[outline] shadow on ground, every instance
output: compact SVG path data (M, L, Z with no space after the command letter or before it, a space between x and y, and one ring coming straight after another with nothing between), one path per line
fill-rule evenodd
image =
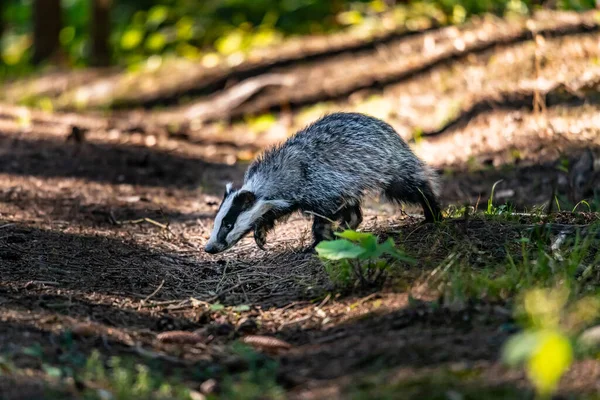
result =
M119 231L119 226L130 227L134 224L139 223L141 219L147 218L164 225L168 225L176 223L191 224L199 220L206 225L213 219L216 212L217 203L214 199L197 202L201 209L197 212L184 212L177 210L175 202L183 199L174 194L169 196L162 192L133 191L141 195L119 196L115 193L102 193L101 197L93 190L87 190L79 185L64 185L60 192L52 192L41 190L29 182L20 181L21 185L16 182L9 187L0 189L0 204L4 204L12 220L25 220L37 218L49 221L54 225L67 224L75 224L86 227L107 228L112 227L115 231ZM201 196L189 193L186 200L193 199L204 200Z
M47 282L49 286L69 291L75 294L104 294L140 300L156 291L153 300L172 300L192 297L213 302L219 301L231 304L248 303L258 305L273 304L275 298L280 302L290 302L306 296L306 289L323 281L323 272L317 260L309 255L292 252L261 254L254 248L234 254L230 257L212 257L178 236L143 235L148 243L136 241L132 232L121 232L121 237L111 238L102 235L82 234L45 230L12 224L7 224L0 231L0 260L3 264L2 277L4 284L23 286L32 281Z
M2 146L2 162L0 166L0 173L46 178L53 177L80 178L92 181L108 183L171 187L183 189L208 189L208 193L222 195L222 181L239 180L242 174L241 166L232 166L207 162L199 159L178 155L172 152L158 150L144 146L128 146L93 143L87 143L79 146L56 140L17 138L0 134L0 146Z

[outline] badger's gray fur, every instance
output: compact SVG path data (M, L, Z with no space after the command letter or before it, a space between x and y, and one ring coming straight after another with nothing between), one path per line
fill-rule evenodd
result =
M381 193L391 201L421 204L428 223L441 218L438 196L438 186L435 173L413 154L408 146L389 124L372 117L356 113L336 113L325 116L288 139L285 143L268 150L251 164L245 175L243 187L235 191L228 183L223 201L216 216L213 231L204 251L210 253L218 253L231 247L250 231L254 231L254 237L258 246L263 250L268 231L274 227L275 221L297 210L313 214L313 247L322 240L332 237L333 227L332 221L340 222L343 227L354 229L362 223L361 200L369 193Z

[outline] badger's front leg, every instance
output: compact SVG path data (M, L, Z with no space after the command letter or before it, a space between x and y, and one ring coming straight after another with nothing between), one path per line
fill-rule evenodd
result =
M256 225L254 229L254 239L257 245L261 250L265 251L266 240L268 232L274 227L274 223L270 224L262 222Z
M256 223L254 230L254 237L256 245L262 250L266 250L265 248L267 235L274 227L277 220L281 218L284 218L290 214L294 209L288 209L272 210L263 215L263 217Z

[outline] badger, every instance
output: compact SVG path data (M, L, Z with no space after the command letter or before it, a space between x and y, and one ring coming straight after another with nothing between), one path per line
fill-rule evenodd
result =
M236 189L228 182L222 201L215 217L213 230L204 250L211 254L220 253L230 248L252 231L258 248L265 250L267 233L274 227L275 222L297 211L313 216L312 232L313 238L312 244L307 250L312 252L318 243L333 237L334 225L354 230L362 223L361 202L366 195L379 193L392 202L418 204L423 207L426 223L442 219L438 194L439 187L435 172L414 154L407 144L389 124L377 118L358 113L334 113L325 116L296 133L283 143L266 151L250 164L245 174L243 185Z

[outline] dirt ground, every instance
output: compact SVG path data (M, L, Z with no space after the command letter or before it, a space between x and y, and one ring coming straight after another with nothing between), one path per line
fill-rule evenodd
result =
M228 347L245 334L270 335L288 342L292 348L270 357L278 361L277 381L292 399L359 398L533 398L523 373L505 368L498 359L502 344L516 328L509 301L478 299L458 307L433 307L434 293L418 290L420 281L448 257L454 238L439 244L435 226L420 225L419 209L399 209L370 200L362 228L400 239L406 250L420 261L399 271L381 290L346 293L333 288L317 256L300 252L310 241L309 221L297 215L269 235L266 253L258 249L249 237L224 255L211 256L203 252L226 181L240 182L249 160L263 147L281 139L320 113L339 109L369 112L390 121L421 157L439 170L443 182L442 199L445 206L479 205L482 210L496 181L496 203L510 202L519 212L549 203L555 185L560 202L568 203L567 173L558 168L564 160L577 160L584 148L600 149L599 107L595 86L600 56L600 35L593 27L536 40L524 37L450 56L443 62L423 56L422 47L449 40L448 32L434 30L394 39L387 48L405 53L402 58L381 47L339 51L304 63L300 58L281 68L297 71L310 93L296 106L276 111L276 122L258 133L244 120L207 122L180 135L112 128L95 113L91 118L101 122L80 141L67 139L79 114L43 114L0 111L0 354L9 354L24 374L0 374L1 399L51 398L47 387L55 387L63 397L79 398L78 382L62 387L42 374L45 364L75 364L75 354L87 356L96 348L103 356L120 355L150 364L201 392L201 383L247 369ZM596 394L600 388L600 361L578 361L561 384L560 397L569 398ZM480 229L476 225L463 235L489 257L499 258L498 244L519 237L509 222L491 222ZM392 78L352 87L353 77L335 74L355 57L368 58L375 54L385 59ZM247 111L263 111L303 92L268 90L246 103ZM184 345L163 343L156 335L173 330L196 331L202 341ZM584 79L592 87L568 96L556 96L543 88ZM530 100L541 92L555 100L537 110ZM21 349L40 345L41 356L24 355ZM341 91L322 96L318 89L329 84ZM63 333L74 330L78 332L66 348ZM152 110L134 110L131 118L152 115ZM364 71L372 71L381 61L373 57ZM400 73L410 63L412 74ZM390 392L375 391L395 384ZM587 223L599 218L589 213Z

